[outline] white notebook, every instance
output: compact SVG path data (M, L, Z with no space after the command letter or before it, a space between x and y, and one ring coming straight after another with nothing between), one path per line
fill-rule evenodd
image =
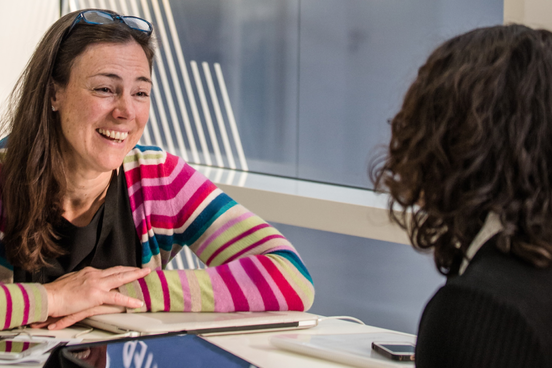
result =
M376 368L414 368L414 362L404 362L394 361L379 354L371 348L372 342L394 342L411 343L415 344L417 336L400 333L390 332L375 332L373 333L339 334L284 334L271 337L270 342L274 345L280 348L298 353L342 363L356 367L368 368L372 367Z
M217 313L176 312L158 313L149 313L107 314L90 317L82 321L86 325L111 332L120 333L135 332L139 335L159 334L169 332L184 332L192 334L226 334L286 330L311 328L317 325L319 316L309 313L293 311L275 312L251 312Z

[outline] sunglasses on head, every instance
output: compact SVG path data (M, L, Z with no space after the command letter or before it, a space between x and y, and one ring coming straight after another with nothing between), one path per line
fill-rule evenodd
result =
M67 38L77 24L82 21L91 25L100 25L120 22L126 24L129 28L143 32L149 36L153 32L153 28L152 24L142 18L131 16L123 16L116 14L114 14L99 10L85 10L78 14L63 38Z

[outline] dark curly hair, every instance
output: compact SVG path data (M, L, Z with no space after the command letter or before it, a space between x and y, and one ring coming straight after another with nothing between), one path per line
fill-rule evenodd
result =
M384 161L376 159L369 170L377 191L384 189L390 192L390 217L407 231L413 245L418 248L434 250L435 263L440 272L447 275L455 274L466 250L482 226L489 211L498 214L504 229L498 236L497 247L539 267L548 267L552 260L552 33L545 30L536 30L520 25L509 25L476 29L451 39L437 48L419 70L417 78L407 92L401 109L391 121L392 137ZM393 211L397 204L403 209Z

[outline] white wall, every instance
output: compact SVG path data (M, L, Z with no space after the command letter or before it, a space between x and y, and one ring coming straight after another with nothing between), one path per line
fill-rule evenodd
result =
M545 28L552 31L552 0L504 0L504 23L521 23L536 28Z
M4 14L2 26L3 30L0 34L0 50L2 50L2 57L0 61L0 114L5 110L6 100L41 37L52 23L59 18L59 0L0 0L0 14Z

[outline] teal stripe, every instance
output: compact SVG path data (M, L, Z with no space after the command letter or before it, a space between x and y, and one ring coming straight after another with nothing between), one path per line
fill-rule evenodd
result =
M267 254L274 254L282 257L290 261L299 271L299 272L313 284L313 281L311 276L305 266L296 254L292 252L284 250L278 250L280 251L271 252Z
M218 210L214 216L211 217L209 221L204 224L188 241L187 244L189 245L194 244L194 243L211 225L214 221L215 221L223 214L231 208L238 204L233 200L232 200Z

